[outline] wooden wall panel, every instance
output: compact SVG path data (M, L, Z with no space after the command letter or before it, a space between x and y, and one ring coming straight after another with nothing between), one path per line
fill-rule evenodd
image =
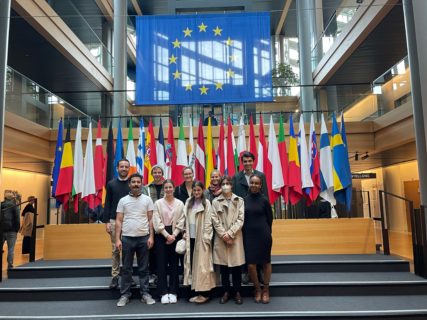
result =
M72 224L68 225L45 225L44 252L44 260L86 259L98 259L111 257L111 243L110 238L105 231L105 224Z
M273 244L272 255L287 254L368 254L375 253L374 225L372 220L361 218L342 218L338 219L308 219L286 220L274 220L273 227Z
M354 218L352 219L309 219L287 220L275 220L273 224L273 245L272 254L276 255L285 254L364 254L375 253L374 227L371 219ZM109 258L111 254L111 244L103 224L77 224L75 225L49 225L45 227L44 250L44 260L77 259Z

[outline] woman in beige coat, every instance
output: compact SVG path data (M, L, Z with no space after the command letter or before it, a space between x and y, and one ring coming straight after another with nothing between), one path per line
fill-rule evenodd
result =
M212 201L212 223L216 233L214 239L213 260L215 264L220 265L221 279L224 293L220 301L221 305L225 303L230 299L230 284L229 275L232 274L233 287L235 294L235 302L242 305L243 301L240 293L242 276L242 266L245 262L245 256L243 244L242 229L244 221L244 202L242 198L232 193L232 179L228 176L224 176L221 181L222 194Z
M204 197L204 186L202 182L198 181L193 183L192 196L187 200L184 208L185 226L186 252L184 258L184 285L191 285L191 289L195 291L195 295L188 301L200 304L209 301L209 291L216 285L212 257L212 240L213 232L211 220L211 206L209 201Z

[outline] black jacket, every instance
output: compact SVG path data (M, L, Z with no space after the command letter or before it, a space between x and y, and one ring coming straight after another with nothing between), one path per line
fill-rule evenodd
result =
M233 193L243 198L247 197L249 187L245 176L244 171L241 171L234 175L233 180ZM269 199L267 185L265 176L262 172L255 170L252 172L262 177L262 184L261 193L268 199Z
M190 196L187 191L185 184L185 182L182 183L182 184L176 187L174 193L174 197L178 199L184 203L185 204L187 199L190 197Z
M0 224L2 227L2 231L5 232L18 232L20 228L20 212L17 205L16 204L13 200L6 200L1 203L1 207Z

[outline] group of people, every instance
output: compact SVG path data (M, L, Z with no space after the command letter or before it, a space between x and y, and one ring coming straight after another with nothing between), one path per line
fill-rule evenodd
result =
M142 185L142 176L136 173L129 176L129 161L125 159L120 160L117 165L119 176L108 182L103 220L112 242L112 279L110 285L112 289L119 287L119 275L121 276L120 287L121 297L117 303L119 307L125 306L130 300L131 295L133 262L136 255L141 297L143 303L154 305L155 301L149 292L149 278L154 272L157 276L157 292L162 304L177 303L178 296L180 264L183 268L183 284L192 288L189 301L199 304L206 303L210 297L210 292L217 284L215 270L219 270L223 293L219 303L225 304L233 297L236 304L243 304L241 293L242 271L246 270L254 287L254 301L258 303L270 303L269 284L271 275L272 219L272 210L268 200L265 175L253 169L255 157L251 152L244 152L241 157L244 169L233 177L223 176L215 169L211 174L211 183L206 189L202 182L194 180L194 173L192 167L187 167L182 171L184 182L176 187L174 181L163 178L163 169L159 166L154 166L151 171L154 181L146 187ZM258 275L257 266L263 270L263 289ZM122 266L120 270L120 251L122 255Z
M21 196L15 191L9 190L5 190L4 195L4 201L1 202L0 207L0 235L2 235L2 239L0 238L2 244L1 249L6 242L8 248L7 257L7 263L8 269L14 268L14 254L18 231L22 234L23 238L22 247L22 254L30 254L31 240L33 232L33 225L35 210L34 206L35 198L34 196L29 196L27 203L23 210L20 219L20 214Z

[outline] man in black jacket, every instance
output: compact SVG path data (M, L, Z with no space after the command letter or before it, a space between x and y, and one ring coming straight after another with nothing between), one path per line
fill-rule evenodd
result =
M8 250L7 261L8 265L8 269L13 268L14 250L17 238L17 234L20 228L20 213L17 204L16 204L13 192L6 190L4 194L4 200L1 204L1 214L0 218L2 229L3 239L1 239L3 248L5 242L7 242Z
M104 209L103 222L105 223L106 231L110 236L112 244L112 272L111 270L112 279L109 288L114 289L118 288L120 268L120 251L116 248L115 243L116 239L115 234L115 228L116 212L118 203L121 198L129 194L130 190L128 182L128 176L130 165L129 161L126 159L121 159L117 164L117 169L119 176L109 181L106 187L106 196Z
M261 192L268 200L268 192L266 180L265 176L262 172L258 171L253 168L255 157L251 152L245 151L241 156L241 160L245 169L235 174L233 178L233 193L243 198L245 198L248 192L249 184L249 179L252 174L258 174L262 179L262 187Z

